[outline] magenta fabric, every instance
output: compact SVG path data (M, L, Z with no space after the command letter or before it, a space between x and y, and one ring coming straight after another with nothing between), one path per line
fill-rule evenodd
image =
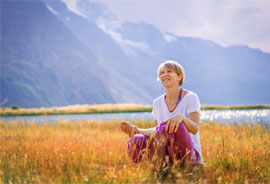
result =
M165 129L166 128L166 124L161 123L157 128L156 126L156 134L163 135L167 138L167 153L169 156L171 164L172 163L176 163L176 161L181 161L182 159L183 163L187 160L187 159L195 164L199 162L199 158L200 158L198 151L194 149L193 143L186 127L183 123L180 123L178 129L176 133L169 134ZM136 163L140 162L142 158L143 150L146 149L147 145L147 140L150 139L146 136L141 134L136 134L130 139L128 143L128 147L127 151L134 162ZM133 153L131 153L131 148L135 148L134 149Z
M165 129L166 128L166 124L161 123L156 129L157 130L157 134L165 134L167 138L168 143L167 146L167 152L169 156L171 164L172 163L177 160L178 161L182 159L184 161L188 159L194 162L198 162L199 158L198 151L196 154L196 150L194 148L193 143L190 136L188 131L184 123L180 123L177 132L169 134Z
M148 136L147 136L140 134L135 134L128 142L128 146L127 151L130 157L132 158L133 162L137 163L141 161L143 152L147 145Z

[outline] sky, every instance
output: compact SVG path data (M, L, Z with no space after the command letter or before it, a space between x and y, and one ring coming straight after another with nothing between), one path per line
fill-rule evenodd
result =
M178 36L182 36L197 37L213 41L223 46L236 45L247 45L252 48L258 48L265 52L270 53L270 0L93 0L96 2L105 5L117 18L121 22L129 21L134 22L144 22L152 24L158 28L163 32L169 32Z

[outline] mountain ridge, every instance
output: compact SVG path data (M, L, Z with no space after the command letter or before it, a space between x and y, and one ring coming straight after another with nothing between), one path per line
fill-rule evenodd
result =
M87 89L86 81L80 81L79 79L85 76L91 81L89 85L99 88L106 89L105 85L100 86L103 82L95 75L98 75L92 65L96 68L100 68L94 61L96 57L73 36L70 31L49 12L42 1L28 2L14 2L1 2L2 14L1 45L1 100L8 99L7 105L15 104L24 107L54 106L59 104L68 105L71 103L85 103L86 98L91 103L95 103L96 99L99 103L103 103L107 101L114 102L113 98L104 89L97 92ZM70 65L71 67L62 68L66 65ZM99 85L94 81L99 80ZM77 88L83 91L73 90ZM71 52L66 54L66 50ZM74 64L74 60L79 61ZM21 45L17 46L18 41ZM77 72L76 76L72 75ZM72 85L72 89L68 88Z
M162 32L152 25L144 22L137 23L127 22L121 25L114 26L116 20L114 16L108 15L101 17L93 15L89 18L74 13L61 1L38 1L39 5L36 11L40 14L33 17L34 12L28 9L30 16L24 16L21 5L8 9L12 15L13 11L20 12L19 20L24 19L23 21L13 20L5 14L7 10L3 12L2 20L18 28L5 32L6 24L1 29L1 44L5 46L1 48L1 103L5 98L10 100L3 106L17 105L23 107L60 106L78 104L105 103L136 103L151 104L154 98L165 92L162 88L160 83L156 82L156 70L160 63L169 59L179 61L184 67L186 71L186 80L183 87L195 92L199 95L202 104L234 105L239 104L270 104L270 97L268 93L270 86L269 80L270 54L243 45L224 47L212 41L199 38L185 37ZM100 8L108 14L102 5L96 5L92 7L90 2L85 4L81 1L82 8L97 14ZM40 22L39 15L43 18L44 22ZM22 27L28 31L19 31ZM42 7L43 11L38 11ZM20 44L16 43L20 40Z

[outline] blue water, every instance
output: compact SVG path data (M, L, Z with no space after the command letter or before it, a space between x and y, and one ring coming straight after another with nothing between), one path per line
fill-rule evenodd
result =
M149 112L138 112L136 113L116 113L94 114L87 114L65 115L60 115L38 116L21 116L5 117L1 117L2 120L7 122L14 121L19 121L23 122L28 121L32 122L41 123L47 122L52 123L59 121L71 121L73 122L81 120L81 121L92 120L127 120L142 119L153 120L152 114ZM270 109L262 109L258 110L203 110L201 114L201 122L208 122L210 121L222 123L257 123L270 124Z

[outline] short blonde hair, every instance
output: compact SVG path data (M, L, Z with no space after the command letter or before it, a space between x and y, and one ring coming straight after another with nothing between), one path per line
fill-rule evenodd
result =
M182 77L182 78L179 83L180 88L183 85L185 76L185 72L183 66L177 62L175 61L170 60L166 61L160 64L160 65L157 71L158 77L158 81L161 73L161 69L165 67L172 70L174 72L178 75L181 75Z

